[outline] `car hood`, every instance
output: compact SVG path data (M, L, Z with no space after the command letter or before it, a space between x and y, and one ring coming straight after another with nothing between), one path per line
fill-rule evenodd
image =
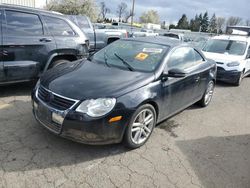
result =
M69 65L62 65L52 69L46 72L41 78L40 82L42 86L48 89L57 94L70 98L80 100L104 97L118 97L143 86L153 81L154 79L154 74L152 73L133 72L113 67L108 67L104 64L95 63L88 61L79 61Z
M244 59L244 56L239 56L235 55L225 54L216 53L206 52L202 51L206 58L211 59L217 62L226 63L232 62L235 61L240 61Z

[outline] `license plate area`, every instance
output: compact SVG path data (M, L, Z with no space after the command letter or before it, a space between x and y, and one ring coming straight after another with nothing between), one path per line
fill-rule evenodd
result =
M42 125L54 133L59 134L61 133L62 125L56 123L52 121L52 114L54 111L40 102L41 103L38 103L36 112L35 113L38 120Z
M51 121L52 117L52 112L47 108L43 105L41 104L39 104L37 110L37 116L42 119L46 121L47 122L53 122Z

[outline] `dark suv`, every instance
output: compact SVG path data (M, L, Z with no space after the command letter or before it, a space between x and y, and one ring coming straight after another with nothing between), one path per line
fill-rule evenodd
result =
M9 5L0 5L0 42L1 46L0 53L0 85L18 82L30 81L38 77L42 73L48 69L62 63L76 60L88 55L88 40L81 30L76 25L59 13L51 12L38 9Z

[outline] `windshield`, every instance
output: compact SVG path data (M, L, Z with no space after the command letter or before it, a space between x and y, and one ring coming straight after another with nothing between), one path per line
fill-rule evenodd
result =
M208 41L203 49L203 51L207 52L218 53L222 54L227 53L231 55L244 55L247 45L247 43L245 42L239 41L227 40L223 40L213 39Z
M98 52L93 56L92 61L97 62L105 63L109 66L114 66L127 69L134 71L151 72L155 70L161 62L163 58L169 47L167 46L156 44L144 42L124 40L119 40L114 42Z

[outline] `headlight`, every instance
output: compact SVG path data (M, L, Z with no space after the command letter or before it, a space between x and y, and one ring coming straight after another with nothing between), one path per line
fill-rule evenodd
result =
M231 62L226 64L228 65L226 66L230 67L239 66L241 64L238 62Z
M93 100L95 99L93 99L84 101L80 104L76 110L78 112L85 113L90 116L93 117L99 117L104 115L110 112L114 107L116 103L116 99L112 98L101 98Z

